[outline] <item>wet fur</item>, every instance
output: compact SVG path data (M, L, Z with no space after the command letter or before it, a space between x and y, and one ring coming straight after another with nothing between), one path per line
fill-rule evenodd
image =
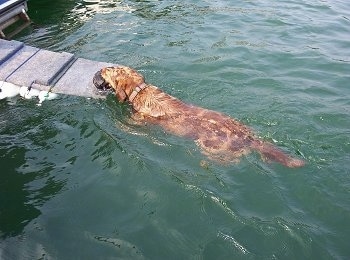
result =
M148 87L139 92L132 102L130 102L133 109L133 119L137 122L148 122L159 125L164 129L170 133L188 138L193 139L207 157L213 160L225 163L230 162L237 162L241 156L246 154L253 150L259 152L264 160L269 161L276 161L288 167L299 167L304 165L304 161L291 157L275 146L256 137L248 127L224 114L185 103L174 97L167 94L155 86L148 84ZM115 91L117 97L120 102L128 101L131 94L135 88L144 82L143 76L134 70L128 67L121 66L119 67L107 67L96 73L94 80L99 77Z

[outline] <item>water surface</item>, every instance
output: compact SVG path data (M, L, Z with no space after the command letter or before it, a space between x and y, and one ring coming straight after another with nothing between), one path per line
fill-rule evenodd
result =
M277 164L266 164L254 153L245 157L237 164L225 166L209 162L203 167L204 158L191 141L170 135L154 127L135 127L128 124L130 109L126 104L118 104L112 95L103 101L61 95L58 99L36 107L36 100L0 100L0 259L302 259L348 259L350 235L350 129L350 7L346 1L258 1L130 1L87 1L48 1L30 0L29 13L35 24L15 39L30 45L50 50L71 52L82 58L122 64L136 68L152 83L184 101L229 114L253 128L259 136L277 145L291 154L306 159L307 166L297 169L289 169Z

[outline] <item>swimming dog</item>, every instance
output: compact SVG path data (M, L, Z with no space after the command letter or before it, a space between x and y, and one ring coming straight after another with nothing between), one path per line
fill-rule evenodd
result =
M143 76L135 70L131 68L122 66L103 68L95 73L93 80L94 85L99 89L113 89L119 102L129 102L133 110L132 118L137 122L146 122L161 126L167 132L194 140L204 154L210 159L221 163L237 162L241 156L246 154L254 150L260 153L262 157L265 161L275 161L291 168L304 166L305 162L286 154L280 149L274 145L257 137L250 128L225 114L185 103L178 99L166 93L154 85L146 83Z

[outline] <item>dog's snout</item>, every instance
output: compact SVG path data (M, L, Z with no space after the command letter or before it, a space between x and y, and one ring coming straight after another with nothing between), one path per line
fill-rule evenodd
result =
M110 88L109 84L105 81L101 74L101 71L97 71L94 76L93 79L93 83L97 89L104 90L110 89Z

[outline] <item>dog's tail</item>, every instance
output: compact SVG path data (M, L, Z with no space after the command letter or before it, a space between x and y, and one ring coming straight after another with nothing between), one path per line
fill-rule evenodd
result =
M294 158L288 155L281 150L277 147L269 143L265 142L257 141L253 146L261 155L264 160L271 161L269 160L275 161L284 165L291 168L301 167L305 165L305 161L300 159Z

